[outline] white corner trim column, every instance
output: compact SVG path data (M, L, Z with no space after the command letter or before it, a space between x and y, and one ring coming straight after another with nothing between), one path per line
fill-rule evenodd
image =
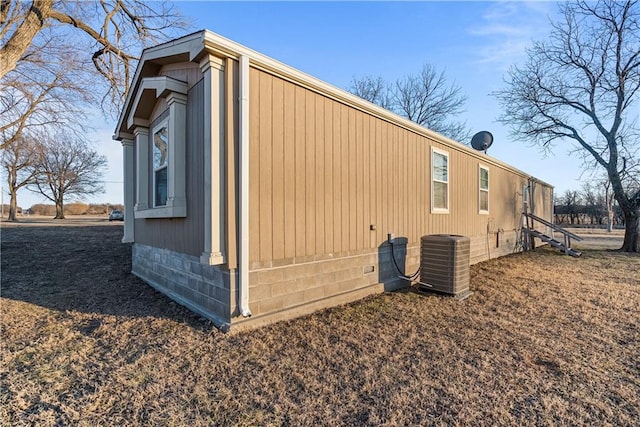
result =
M134 210L139 211L148 209L149 205L149 135L149 131L148 127L136 126L134 129L136 154L137 160L136 201Z
M166 98L169 108L169 123L168 172L167 199L166 206L169 208L177 208L184 209L186 206L186 134L186 112L187 96L176 92L170 92Z
M219 265L225 262L224 249L224 213L222 201L222 189L224 185L224 123L225 118L224 105L225 96L224 71L224 60L208 54L200 63L200 68L204 75L204 248L201 258L201 263L211 265Z
M123 164L124 162L123 175L124 211L124 226L122 243L129 243L134 241L134 190L136 185L133 181L135 165L134 164L134 143L133 139L122 139L121 143L123 148Z

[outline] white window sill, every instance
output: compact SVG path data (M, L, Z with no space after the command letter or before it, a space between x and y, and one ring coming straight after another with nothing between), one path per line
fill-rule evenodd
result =
M186 217L186 206L165 206L161 207L158 207L140 210L136 210L134 215L136 219L149 218L171 218Z

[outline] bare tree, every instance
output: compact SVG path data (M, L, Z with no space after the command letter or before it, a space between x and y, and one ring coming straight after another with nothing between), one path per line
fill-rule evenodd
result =
M353 77L350 86L348 90L352 93L385 109L392 109L391 93L391 89L388 83L387 84L382 77L365 76L361 77Z
M563 205L565 209L566 214L568 215L570 224L580 224L580 205L582 201L579 192L574 190L566 190L561 199Z
M77 73L72 67L77 64L77 52L67 51L64 60L55 61L51 58L44 64L28 62L4 76L0 84L0 131L2 148L16 141L23 140L23 132L37 133L48 127L58 127L77 128L83 121L83 130L87 129L84 112L96 99L93 91L89 90L92 81L86 73Z
M637 0L629 1L601 0L596 2L586 1L571 2L560 6L561 20L555 23L548 41L535 43L528 51L528 59L524 65L510 69L505 88L495 93L505 110L500 122L510 125L513 135L538 144L550 150L554 143L572 141L574 147L585 156L585 165L597 165L605 170L615 198L625 218L625 236L621 251L640 252L640 191L639 132L636 115L640 82L640 12Z
M35 173L33 166L36 160L35 142L31 139L27 138L19 139L15 139L3 149L2 156L2 166L5 170L7 174L7 182L10 199L8 221L16 221L17 205L17 194L20 189L34 183Z
M456 140L465 141L469 136L464 123L453 121L451 119L463 112L463 107L468 97L461 93L461 88L455 85L448 86L444 71L438 73L434 67L426 63L420 73L415 75L411 74L404 77L396 82L393 99L395 109L410 120Z
M40 141L37 148L37 156L32 168L34 172L34 183L32 187L56 205L56 214L54 219L64 219L64 199L68 196L82 196L100 193L104 191L102 178L106 164L106 157L89 148L88 142L70 135L59 134L52 137L47 137Z
M74 67L78 73L92 69L104 78L103 109L112 112L119 111L120 104L128 92L132 72L142 48L168 38L173 30L184 28L185 24L169 2L148 2L141 0L101 0L91 1L53 0L13 1L0 0L0 81L10 72L26 64L44 64L51 58L61 59L60 54L71 50L87 54Z
M418 74L409 74L399 79L393 84L386 83L382 77L375 77L367 76L359 78L354 77L349 88L350 92L419 124L455 140L465 142L469 139L470 135L465 123L453 119L464 111L464 105L467 99L458 85L448 85L444 71L439 73L432 65L426 63Z
M583 182L581 190L581 198L584 204L583 213L589 217L590 224L595 225L600 225L604 216L604 200L598 192L598 188L588 181L587 182Z

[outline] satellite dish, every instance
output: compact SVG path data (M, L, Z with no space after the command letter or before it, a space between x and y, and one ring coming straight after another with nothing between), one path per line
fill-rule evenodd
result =
M493 141L493 136L490 132L486 131L480 131L473 136L471 140L471 146L475 149L480 151L484 151L486 154L486 150L492 145Z

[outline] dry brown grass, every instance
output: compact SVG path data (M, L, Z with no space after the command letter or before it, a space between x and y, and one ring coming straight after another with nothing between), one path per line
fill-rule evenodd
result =
M573 425L638 425L640 414L640 257L608 251L588 251L578 260L544 249L485 262L472 268L472 297L464 301L409 291L386 294L253 331L225 335L130 275L129 246L120 244L120 226L68 227L2 226L2 338L0 377L0 425Z

